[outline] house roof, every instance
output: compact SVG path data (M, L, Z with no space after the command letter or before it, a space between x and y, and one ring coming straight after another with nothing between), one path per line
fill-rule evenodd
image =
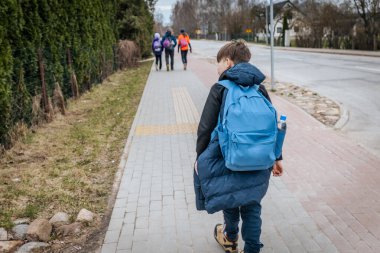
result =
M305 14L296 6L289 0L284 0L286 1L281 1L274 3L273 4L273 14L274 20L278 14L281 13L282 9L288 4L292 7L291 8L295 10L303 15ZM268 15L267 19L268 25L270 22L270 5L268 5L266 6Z

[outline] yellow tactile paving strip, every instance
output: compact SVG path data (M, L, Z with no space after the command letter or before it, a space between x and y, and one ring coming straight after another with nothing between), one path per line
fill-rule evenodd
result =
M135 135L137 136L158 135L167 135L180 134L195 133L197 130L198 124L194 123L196 124L185 124L165 125L145 125L137 126L136 128Z
M173 101L176 118L176 124L168 125L141 125L136 127L135 134L136 136L159 135L166 135L181 134L196 133L198 125L199 119L199 114L192 99L186 88L182 87L178 88L172 88Z
M172 91L174 106L176 116L176 120L178 124L189 123L195 123L199 122L199 114L192 99L191 99L190 95L185 87L181 87L179 88L173 88Z

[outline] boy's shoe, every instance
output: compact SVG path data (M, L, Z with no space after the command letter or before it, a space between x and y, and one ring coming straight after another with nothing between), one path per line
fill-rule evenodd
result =
M184 64L184 70L188 69L187 68L187 64Z
M156 66L156 71L158 71L158 65L156 63L155 68Z
M238 253L238 247L237 249L238 244L236 239L236 241L230 241L224 233L224 225L220 224L218 224L215 226L214 233L214 237L217 242L222 246L223 250L227 253Z
M166 66L168 72L169 71L170 71L168 63Z

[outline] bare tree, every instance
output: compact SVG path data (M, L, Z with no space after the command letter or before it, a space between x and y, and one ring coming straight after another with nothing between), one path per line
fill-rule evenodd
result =
M364 22L364 26L365 32L367 36L367 44L369 48L372 46L373 50L377 50L377 38L379 34L380 18L380 0L353 0L354 5L358 14Z
M165 31L164 21L164 17L162 13L156 11L155 15L154 16L154 20L155 22L154 27L154 31L160 33L162 35Z

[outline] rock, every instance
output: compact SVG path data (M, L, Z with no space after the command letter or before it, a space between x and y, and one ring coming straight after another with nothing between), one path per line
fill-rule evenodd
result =
M43 241L45 242L49 240L52 229L52 226L47 219L35 219L30 225L27 231L27 239L30 241Z
M330 116L340 115L340 113L339 109L335 108L332 108L328 110L323 114Z
M25 240L26 238L26 236L29 225L25 224L21 224L13 227L12 230L13 238L19 240Z
M61 212L57 212L49 221L49 223L53 225L54 228L58 227L62 225L66 225L70 223L69 220L69 215L67 213Z
M18 248L16 247L18 247L23 244L23 241L0 241L0 252L4 253L13 252Z
M57 228L56 231L57 235L65 237L66 236L73 235L77 235L80 233L82 226L83 225L79 222L75 222L69 225L63 225Z
M92 222L94 218L94 213L91 212L86 209L81 209L77 217L76 221L83 222Z
M13 222L14 225L25 224L30 224L30 219L28 218L21 218L23 219L18 219L14 221Z
M33 253L42 252L51 246L47 243L39 242L30 242L25 244L16 251L16 253Z
M8 234L7 232L4 228L0 228L0 241L4 241L8 240Z

